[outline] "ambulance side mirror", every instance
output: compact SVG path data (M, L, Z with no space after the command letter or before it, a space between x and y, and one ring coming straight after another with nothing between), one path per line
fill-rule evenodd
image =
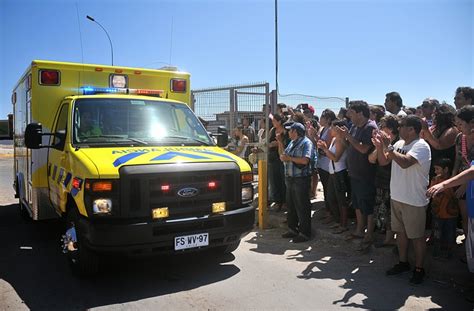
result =
M66 130L58 130L54 135L56 143L53 147L56 149L61 150L65 149L64 148L66 135Z
M42 127L41 123L31 123L29 124L28 124L25 130L25 135L24 139L25 143L25 146L30 149L37 149L41 148L42 138L43 134L42 131Z
M217 135L215 135L217 138L217 145L220 147L224 147L228 145L228 134L227 129L223 126L219 126L217 130Z

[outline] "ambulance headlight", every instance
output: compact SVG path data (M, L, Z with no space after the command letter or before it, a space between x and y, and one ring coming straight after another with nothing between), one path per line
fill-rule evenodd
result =
M253 199L253 189L251 185L250 186L246 186L242 187L242 203L250 203Z
M111 214L112 210L112 200L110 199L101 198L93 201L93 213L96 215L107 215Z

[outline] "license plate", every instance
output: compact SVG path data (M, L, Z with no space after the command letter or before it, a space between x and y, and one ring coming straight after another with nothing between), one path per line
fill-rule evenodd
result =
M179 250L193 248L204 246L208 246L209 244L209 240L208 233L200 233L202 234L197 234L185 236L175 237L175 250Z

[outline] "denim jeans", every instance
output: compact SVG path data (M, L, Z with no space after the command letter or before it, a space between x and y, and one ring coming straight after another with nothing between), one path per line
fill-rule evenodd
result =
M286 199L288 212L287 213L287 220L289 229L293 231L298 232L308 237L311 237L311 204L309 195L311 184L311 175L306 177L285 177L286 187Z

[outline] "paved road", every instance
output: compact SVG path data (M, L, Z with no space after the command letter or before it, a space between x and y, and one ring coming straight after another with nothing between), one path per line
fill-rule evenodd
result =
M466 303L458 289L429 280L422 286L414 287L408 284L408 275L392 278L384 277L384 270L394 263L395 257L378 252L361 256L354 255L352 246L320 236L308 243L299 245L291 244L280 238L281 228L262 231L255 231L249 234L234 255L219 256L211 252L175 257L164 257L142 260L108 259L109 264L103 272L93 279L83 280L73 277L59 248L59 237L62 227L59 221L28 223L22 221L16 211L17 206L11 188L11 159L0 157L0 310L82 310L91 308L121 310L181 310L185 309L214 310L305 310L368 309L384 310L401 309L417 310L432 309L472 310L472 306Z

